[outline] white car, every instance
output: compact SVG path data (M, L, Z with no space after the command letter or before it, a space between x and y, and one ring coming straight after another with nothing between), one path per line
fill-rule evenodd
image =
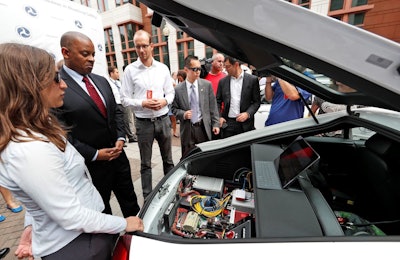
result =
M236 259L399 259L400 241L400 45L358 28L281 0L140 0L154 11L153 21L166 20L178 29L216 49L256 67L258 72L270 73L294 84L329 102L347 105L346 110L308 117L258 129L228 138L202 143L174 167L158 184L146 200L139 214L144 221L145 231L122 235L116 247L114 259L198 259L213 258ZM309 78L287 65L283 60L290 60L354 88L353 92L343 93ZM268 187L272 182L265 178L270 175L280 177L277 187ZM271 163L273 168L263 168Z

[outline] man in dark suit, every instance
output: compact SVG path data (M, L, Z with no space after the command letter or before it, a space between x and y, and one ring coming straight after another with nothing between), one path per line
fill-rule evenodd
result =
M196 144L207 141L212 140L212 135L219 135L219 114L217 109L217 105L211 82L200 78L201 66L199 59L195 56L190 55L185 58L185 65L184 69L187 75L186 80L178 85L175 89L175 97L172 106L172 111L180 121L181 146L182 152L182 158L185 157Z
M94 63L95 48L89 37L79 32L67 32L61 36L60 44L65 63L60 72L62 78L68 87L65 92L64 105L56 111L58 117L70 131L68 136L69 140L84 158L94 184L102 196L105 206L104 212L112 214L109 202L112 190L119 203L124 217L134 216L140 211L132 180L129 161L123 149L125 138L123 123L123 112L117 105L109 83L105 77L91 73Z
M256 76L246 73L241 69L240 62L234 58L229 56L225 58L225 68L229 76L223 78L219 81L217 93L216 97L220 114L220 125L222 128L222 137L224 138L245 132L255 129L254 122L254 115L259 108L261 103L259 82Z

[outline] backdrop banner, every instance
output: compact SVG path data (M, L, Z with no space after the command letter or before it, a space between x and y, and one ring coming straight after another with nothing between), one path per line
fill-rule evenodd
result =
M101 17L94 9L70 1L50 0L0 0L0 22L2 25L0 31L0 43L7 42L16 42L31 45L45 49L54 56L56 62L63 58L61 53L60 40L61 35L68 31L78 31L85 34L90 37L95 46L96 55L95 57L96 61L92 72L105 76L108 75L106 58L105 53L104 34Z

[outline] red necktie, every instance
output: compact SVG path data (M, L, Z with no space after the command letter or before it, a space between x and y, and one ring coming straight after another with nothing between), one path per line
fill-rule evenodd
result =
M83 81L85 84L90 96L97 106L104 117L107 118L107 113L106 108L101 98L97 92L95 88L91 83L89 79L85 76L83 77Z

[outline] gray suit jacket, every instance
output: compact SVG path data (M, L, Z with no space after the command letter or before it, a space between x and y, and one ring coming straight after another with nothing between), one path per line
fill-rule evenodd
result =
M219 127L219 116L216 99L210 82L199 77L198 82L199 103L202 116L203 123L209 140L213 139L212 138L212 127ZM174 100L172 104L172 111L175 116L180 120L180 128L181 138L182 144L186 144L190 139L190 135L191 121L187 119L184 119L184 113L191 109L189 99L186 83L185 81L176 86L175 91L175 96Z

